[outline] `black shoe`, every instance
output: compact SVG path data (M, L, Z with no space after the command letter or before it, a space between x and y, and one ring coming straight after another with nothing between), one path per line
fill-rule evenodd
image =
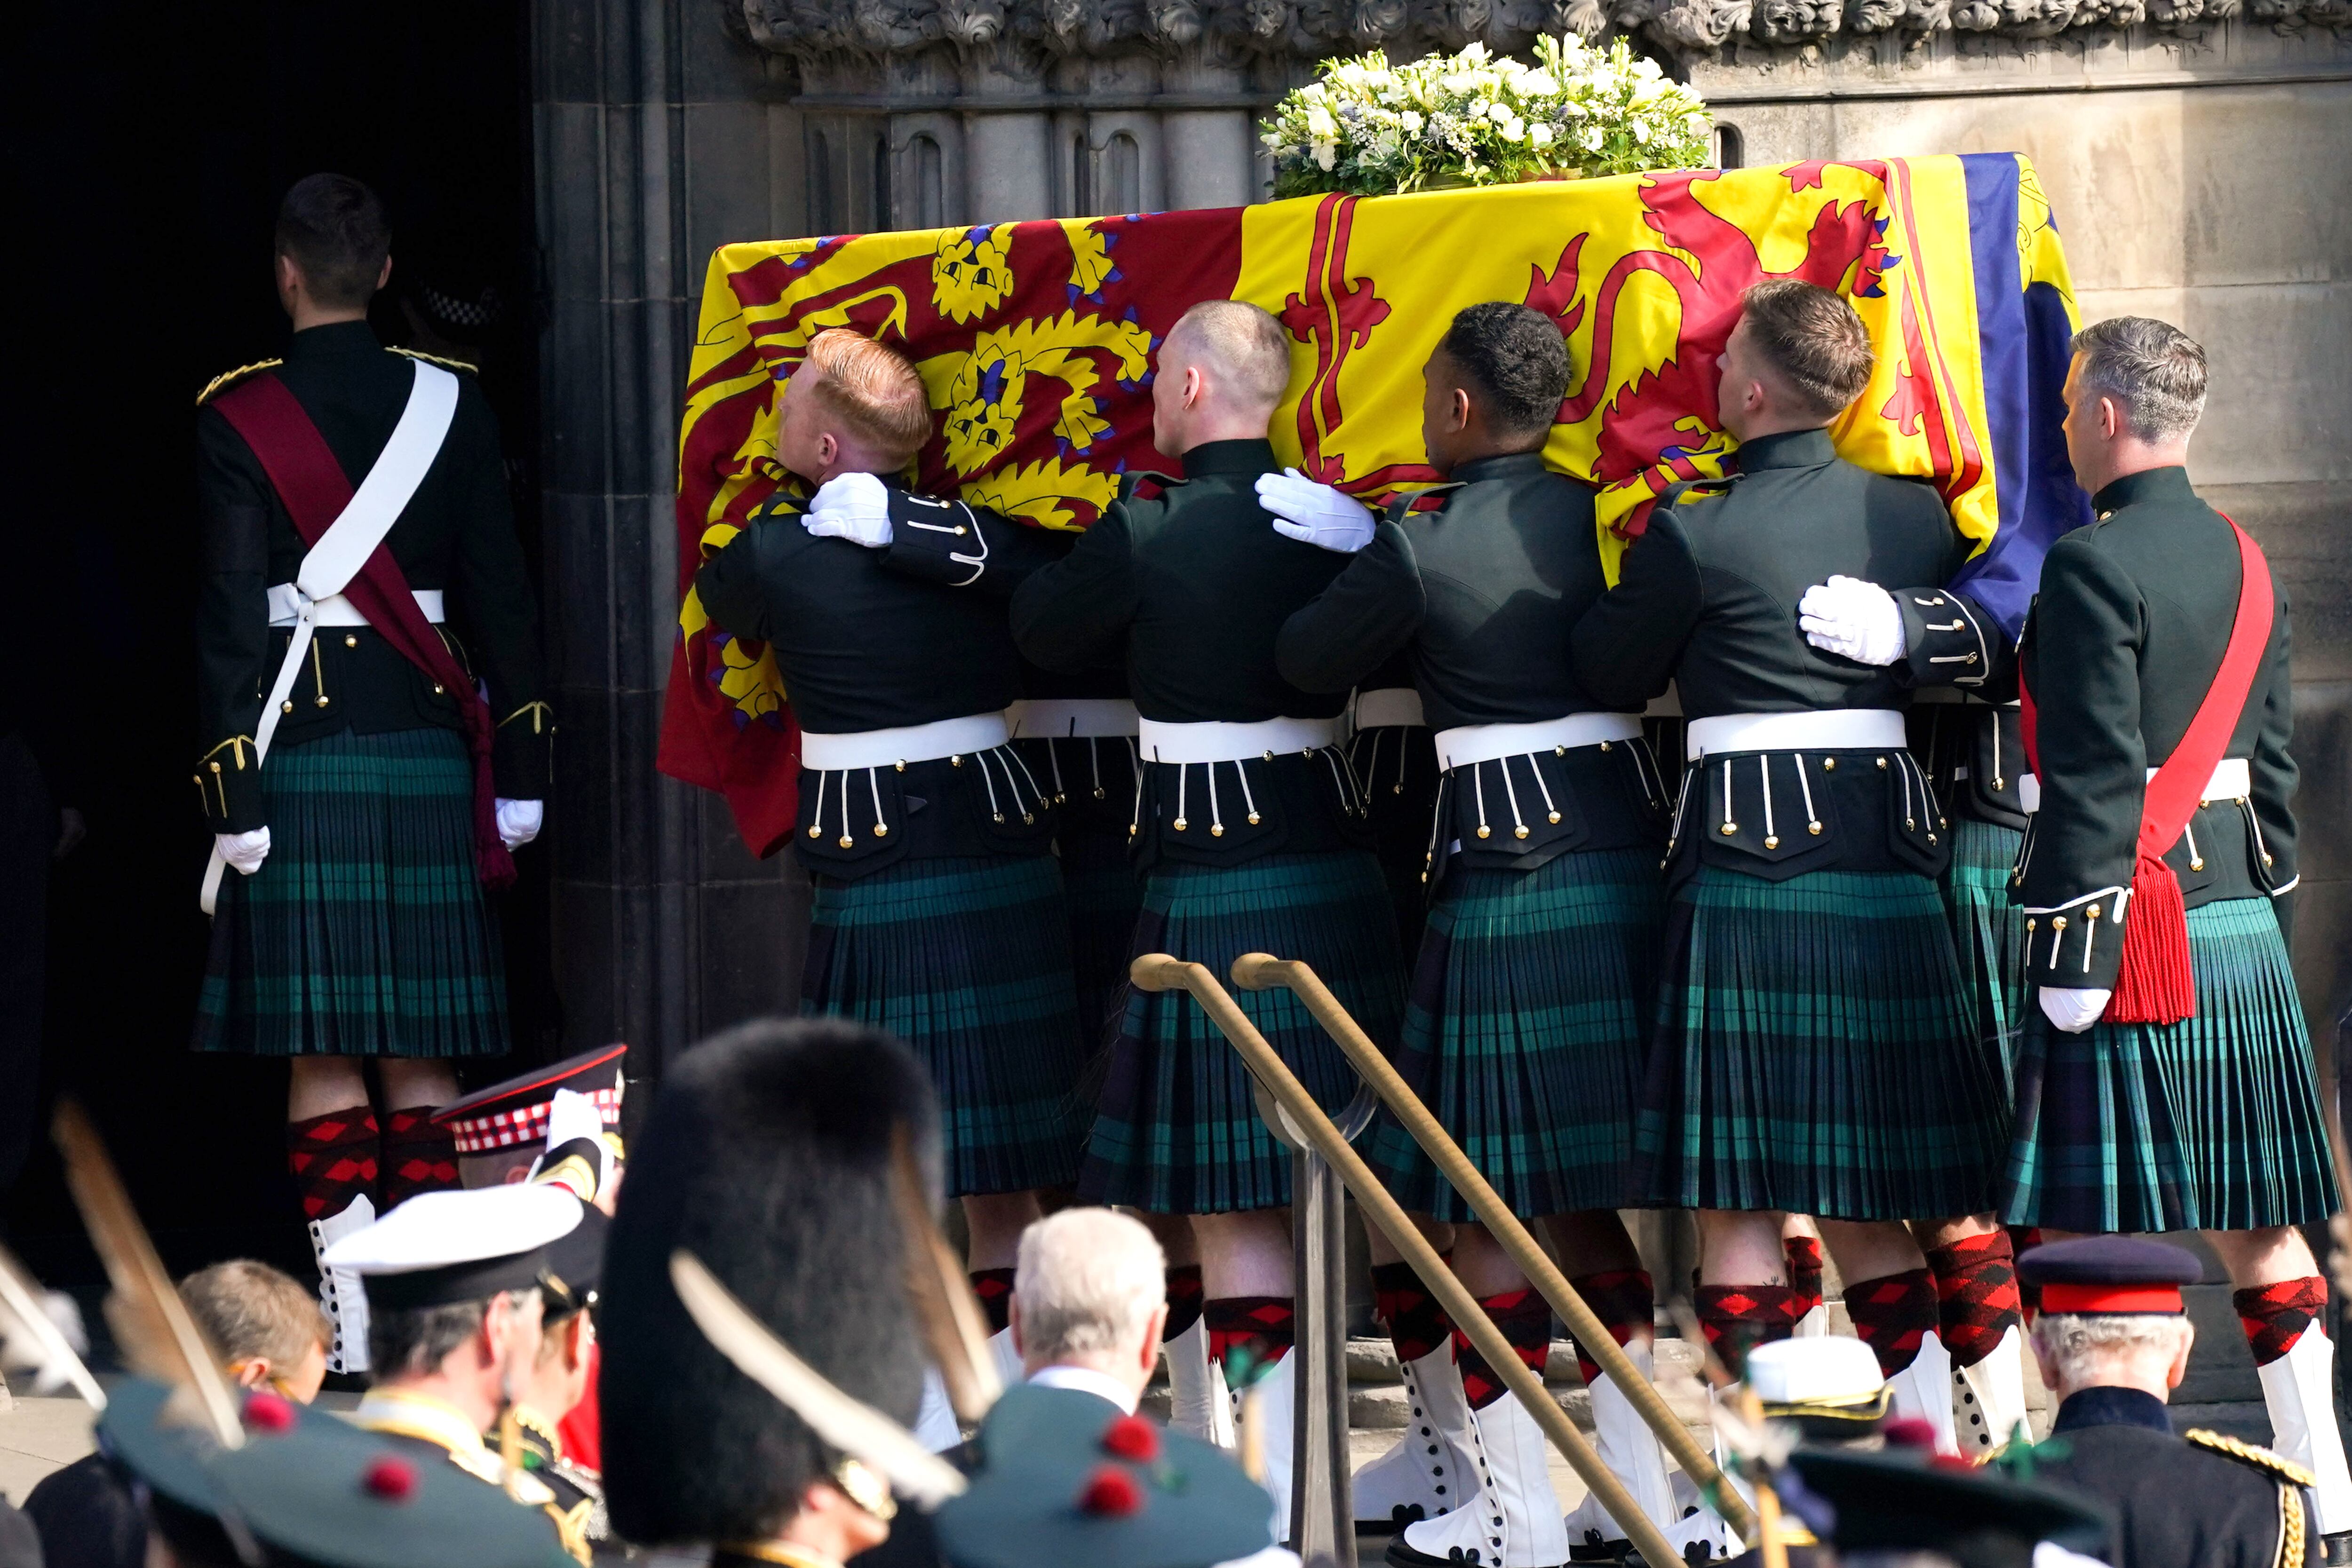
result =
M1406 1527L1428 1517L1421 1504L1399 1504L1392 1507L1391 1517L1385 1520L1360 1518L1353 1522L1358 1537L1369 1535L1401 1535Z
M2352 1530L2324 1535L2322 1539L2323 1550L2322 1562L2333 1568L2342 1565L2352 1565Z
M1630 1539L1604 1540L1599 1531L1589 1529L1584 1531L1582 1540L1570 1543L1570 1563L1578 1564L1624 1563L1633 1552Z

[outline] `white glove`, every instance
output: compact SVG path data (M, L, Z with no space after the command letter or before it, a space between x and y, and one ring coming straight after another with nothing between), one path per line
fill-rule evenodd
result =
M1360 502L1333 487L1307 479L1294 467L1280 475L1260 475L1255 484L1260 506L1276 516L1274 529L1285 537L1337 553L1356 553L1372 540L1378 524L1375 515Z
M225 862L242 874L249 876L257 873L271 850L270 831L267 826L245 832L215 834L216 848Z
M2055 1028L2063 1032L2074 1034L2085 1031L2099 1020L2112 998L2113 990L2041 987L2039 990L2039 1004L2045 1016Z
M848 473L837 476L818 488L801 521L812 536L842 538L866 548L888 547L893 538L887 488L877 476L864 473Z
M1799 603L1800 623L1810 643L1824 651L1867 665L1891 665L1906 653L1906 636L1901 612L1891 593L1873 582L1834 574L1824 582L1808 589Z
M542 800L496 798L495 813L498 831L505 846L511 850L531 841L541 831L543 821L544 808Z

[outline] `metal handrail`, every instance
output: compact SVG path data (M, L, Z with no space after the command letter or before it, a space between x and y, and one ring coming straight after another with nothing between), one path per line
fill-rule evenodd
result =
M1739 1493L1726 1482L1711 1455L1696 1442L1548 1254L1308 965L1260 953L1242 956L1233 966L1233 983L1244 989L1286 988L1294 992L1468 1205L1593 1361L1602 1368L1728 1525L1745 1540L1754 1536L1755 1518Z
M1354 1195L1367 1218L1379 1227L1455 1324L1520 1402L1648 1563L1670 1565L1681 1560L1656 1525L1645 1514L1481 1308L1211 971L1203 966L1162 954L1147 954L1133 960L1129 977L1138 988L1151 991L1186 989L1239 1052L1255 1078L1275 1095L1288 1116Z

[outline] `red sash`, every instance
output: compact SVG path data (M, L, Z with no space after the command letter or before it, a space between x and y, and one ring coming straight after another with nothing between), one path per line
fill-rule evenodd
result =
M2121 966L2105 1022L2172 1024L2195 1013L2194 978L2189 961L2183 898L2177 876L2161 857L2179 839L2198 808L2214 768L2223 758L2266 651L2273 620L2272 580L2265 559L2249 536L2224 514L2236 538L2242 568L2241 591L2231 632L2218 672L2178 747L2147 783L2130 897L2126 912ZM2039 775L2036 707L2020 668L2021 725L2029 762Z
M493 890L513 883L515 866L497 831L491 763L494 721L469 676L415 601L386 540L379 545L342 592L391 646L458 702L474 768L473 824L478 878ZM253 376L211 402L256 455L305 544L315 546L352 500L354 489L333 453L300 403L273 372Z

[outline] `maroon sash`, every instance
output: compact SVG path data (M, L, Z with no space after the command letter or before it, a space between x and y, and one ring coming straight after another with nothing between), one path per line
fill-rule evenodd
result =
M458 702L474 768L473 825L478 877L494 891L509 885L516 876L513 862L497 831L491 758L495 722L472 681L414 597L386 540L379 545L342 592L391 646ZM274 373L265 372L244 382L211 402L254 452L305 544L316 546L351 501L355 489L302 405Z

